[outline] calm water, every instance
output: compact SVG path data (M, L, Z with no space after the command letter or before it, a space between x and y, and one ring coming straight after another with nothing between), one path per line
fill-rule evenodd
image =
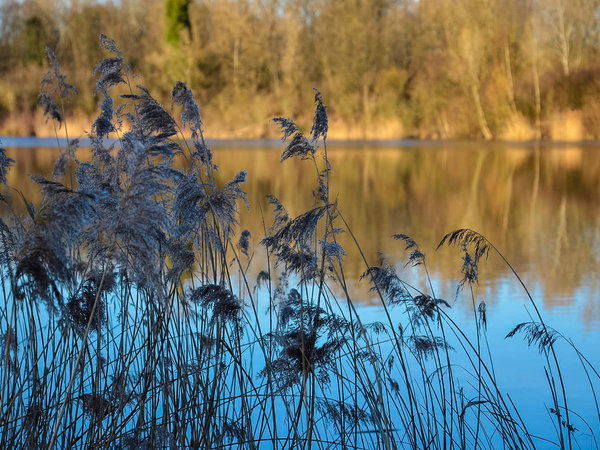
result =
M452 143L431 145L330 146L329 155L332 165L331 190L370 263L377 263L380 252L404 272L405 279L418 286L426 286L422 268L404 268L407 256L403 244L390 238L396 232L412 236L426 254L435 293L453 305L453 314L466 331L474 331L470 293L456 293L462 262L459 248L434 249L446 232L467 226L485 235L505 256L520 274L550 325L569 337L598 368L600 364L600 285L600 146L517 146ZM548 425L548 413L540 405L552 403L544 383L543 367L536 349L530 349L518 338L506 341L504 337L517 323L529 320L530 304L518 282L499 258L492 254L480 267L480 282L473 292L477 301L487 303L488 332L501 387L508 391L533 423L531 431L543 433L543 427ZM264 253L258 242L264 236L261 209L268 228L273 214L265 196L270 193L279 198L293 217L312 206L312 192L316 187L312 162L291 160L280 165L280 148L265 144L248 146L214 146L215 162L220 168L218 181L223 184L244 168L248 172L247 190L250 203L250 212L242 206L241 226L251 231L259 263ZM26 176L30 173L50 174L58 149L10 146L8 154L18 162L8 175L9 184L20 189L29 200L39 200L37 188ZM600 425L587 392L579 389L584 380L576 357L565 346L560 363L573 369L567 383L572 407L590 422L592 429ZM358 279L365 269L353 242L347 236L341 240L346 249L346 276L355 281L351 295L362 304L366 315L377 317L380 311L377 302ZM592 442L580 441L584 449Z
M427 255L430 272L443 290L443 296L453 299L455 282L460 279L461 257L458 249L446 248L435 250L444 233L466 226L480 232L499 248L536 294L536 298L549 314L565 318L565 324L577 323L581 333L600 331L600 289L598 282L600 271L600 147L591 146L529 147L472 144L474 143L418 147L330 147L329 156L332 164L331 189L369 261L375 263L381 250L390 261L401 263L408 257L401 244L390 237L396 233L408 234L416 240ZM215 160L219 167L219 182L228 182L239 170L246 169L249 174L246 186L250 203L250 211L241 205L241 226L250 230L256 244L263 236L262 210L268 227L272 214L265 195L271 193L280 199L293 217L312 206L312 192L315 188L315 172L311 162L289 160L281 165L279 147L268 145L264 148L215 146ZM8 154L18 162L8 175L9 184L20 189L29 200L39 200L38 189L26 176L34 172L49 175L59 150L51 148L8 148ZM491 257L481 268L480 288L490 306L505 301L506 290L516 286L507 267ZM347 251L346 270L352 279L365 272L364 266L348 237L344 242Z

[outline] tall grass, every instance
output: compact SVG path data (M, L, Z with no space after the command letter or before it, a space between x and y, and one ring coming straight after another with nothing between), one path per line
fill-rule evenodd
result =
M92 161L78 161L77 140L69 140L63 105L76 90L67 81L51 51L51 69L41 82L40 100L47 116L66 134L69 143L55 163L51 179L33 175L44 197L36 206L6 184L6 173L14 162L0 150L0 180L8 212L0 221L0 249L3 301L0 307L0 448L99 448L178 447L205 448L533 448L550 444L571 449L581 434L597 439L599 422L587 425L570 410L556 342L565 338L547 326L530 295L535 314L530 323L516 325L509 336L521 333L545 356L546 381L552 399L547 436L534 436L495 376L492 350L487 342L486 304L477 303L471 286L478 281L479 262L490 253L505 258L485 237L471 230L459 230L444 237L440 245L457 244L464 255L462 289L471 290L476 334L470 337L454 322L447 302L436 296L423 253L414 239L400 233L394 236L408 250L407 264L421 267L427 281L424 286L411 286L399 276L395 264L384 259L374 264L364 259L364 278L382 305L381 322L365 323L359 300L351 295L344 272L345 251L338 241L339 233L348 233L362 256L358 240L330 193L331 166L327 154L328 113L320 92L315 93L315 119L308 134L288 118L274 118L286 142L281 159L308 159L315 181L313 208L293 218L273 195L274 222L265 226L261 245L253 248L248 230L239 230L238 209L247 199L242 187L248 175L243 170L225 185L216 185L214 156L205 143L201 113L187 84L178 81L171 93L173 105L181 111L179 121L151 96L124 64L117 44L101 35L101 47L111 55L95 67L101 112L91 128ZM594 365L573 346L588 378L593 401L600 377ZM262 270L255 277L249 267L258 260ZM116 111L114 90L123 90ZM183 169L174 164L176 157L185 160ZM15 212L24 203L26 215Z

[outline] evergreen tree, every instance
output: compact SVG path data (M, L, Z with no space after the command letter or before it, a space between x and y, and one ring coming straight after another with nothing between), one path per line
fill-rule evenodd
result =
M192 0L166 0L166 39L168 43L176 45L180 42L181 36L181 31L187 28L189 33L191 30L191 25L189 11L189 6Z

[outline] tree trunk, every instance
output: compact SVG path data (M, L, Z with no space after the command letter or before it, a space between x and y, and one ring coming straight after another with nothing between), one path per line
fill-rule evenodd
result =
M510 46L508 38L505 38L504 45L504 59L505 69L508 85L507 89L507 93L509 98L509 105L511 110L514 115L517 110L516 108L514 92L514 85L512 73L511 62Z
M565 22L565 6L562 0L560 0L558 6L558 22L560 47L561 61L562 66L564 75L568 77L570 73L569 61L570 53L570 41L569 43L570 34L567 30Z
M239 52L240 40L237 36L234 40L232 64L233 66L233 73L232 73L234 93L237 94L238 92L238 81L239 59Z
M535 106L535 117L536 137L537 141L541 139L541 100L539 80L538 66L537 49L537 43L535 39L536 38L532 38L532 72L534 88Z
M479 91L477 83L471 83L471 91L475 104L477 116L479 124L483 137L487 140L492 140L493 136L488 126L487 122L481 103Z
M367 81L363 81L362 86L362 95L363 117L363 136L365 139L369 137L367 134L371 124L371 111L369 95L369 86Z

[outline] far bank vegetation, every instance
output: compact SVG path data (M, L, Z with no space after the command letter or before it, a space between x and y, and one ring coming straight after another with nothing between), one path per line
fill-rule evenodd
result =
M268 119L292 110L301 119L310 109L312 87L318 87L335 107L331 107L332 138L364 138L393 139L407 137L434 139L461 138L521 140L544 139L573 141L600 138L600 98L598 54L600 35L597 22L598 0L452 0L361 0L353 1L315 0L208 1L192 0L132 0L84 1L6 0L0 6L0 134L53 136L52 124L46 123L36 108L40 75L46 71L44 46L53 48L81 95L66 109L74 135L85 131L100 99L93 96L95 86L89 81L89 67L102 56L97 47L97 35L104 31L122 43L123 53L135 72L147 74L144 82L161 101L169 102L166 87L181 79L188 80L212 125L210 137L258 138L276 137Z

